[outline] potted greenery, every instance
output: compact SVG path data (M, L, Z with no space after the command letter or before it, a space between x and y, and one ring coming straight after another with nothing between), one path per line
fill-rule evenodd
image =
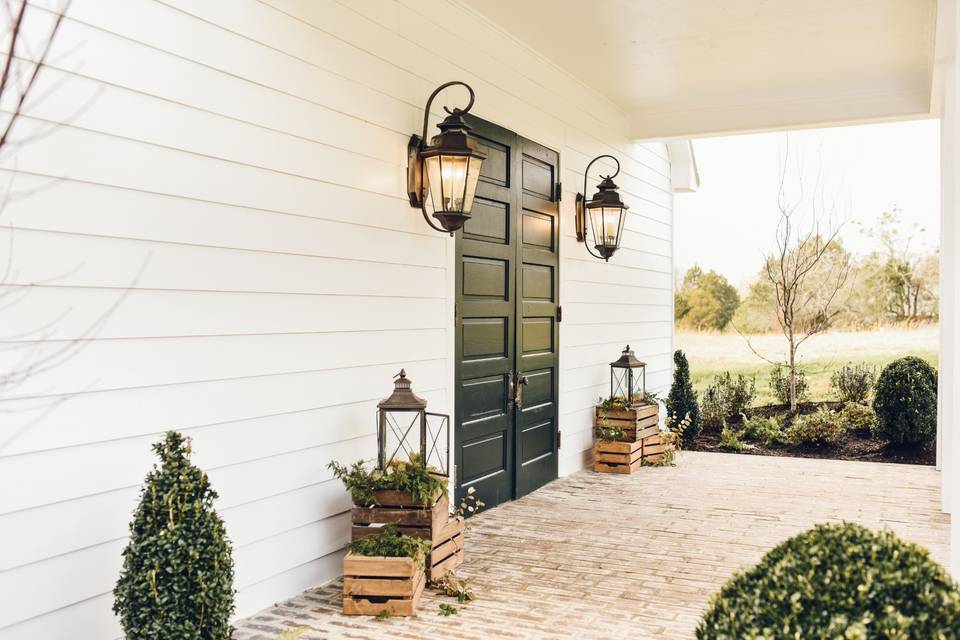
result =
M399 533L397 524L391 523L382 527L381 533L349 543L347 554L344 558L343 611L344 615L414 616L426 583L425 568L425 558L431 549L431 541Z

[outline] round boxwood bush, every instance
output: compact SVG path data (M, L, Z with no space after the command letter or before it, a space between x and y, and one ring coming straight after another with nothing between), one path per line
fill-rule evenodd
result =
M884 368L877 381L873 406L877 416L877 433L893 443L904 444L926 443L933 440L936 434L937 412L937 372L925 361L917 357L909 356L894 361Z
M955 639L960 637L960 590L941 566L931 559L926 549L903 541L887 530L876 533L856 524L846 523L817 526L782 543L766 554L759 564L746 572L735 574L713 598L697 629L698 640L786 639L833 639L864 640L876 638L897 639Z

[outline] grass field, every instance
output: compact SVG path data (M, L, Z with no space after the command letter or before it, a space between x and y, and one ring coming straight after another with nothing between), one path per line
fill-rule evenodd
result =
M832 332L813 337L800 347L798 357L810 384L810 400L831 400L830 379L833 371L847 363L863 363L876 367L877 373L892 360L907 355L922 357L936 367L938 363L938 326L930 326L914 329L885 329L857 332ZM769 373L772 366L752 352L743 336L736 334L720 334L676 332L675 348L683 350L689 360L694 387L701 394L716 374L728 371L756 377L757 397L755 404L762 405L776 402L768 386ZM749 338L755 350L771 360L785 359L786 341L782 336L770 334Z

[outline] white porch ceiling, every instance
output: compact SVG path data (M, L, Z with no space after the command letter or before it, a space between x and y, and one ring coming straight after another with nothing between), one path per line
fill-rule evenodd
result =
M465 0L466 4L619 105L629 115L634 136L640 139L681 137L922 117L930 116L937 0Z

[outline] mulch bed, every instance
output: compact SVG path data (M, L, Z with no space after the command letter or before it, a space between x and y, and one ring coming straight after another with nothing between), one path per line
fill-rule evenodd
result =
M921 446L888 444L884 441L873 438L868 430L849 431L835 444L822 446L778 444L768 445L752 442L739 453L757 455L867 461L908 464L934 465L936 458L936 443ZM705 427L694 443L686 446L687 450L736 453L719 447L721 428ZM748 414L768 416L787 413L788 405L771 405L751 409ZM819 406L826 406L832 409L839 409L843 403L827 402L823 403L804 403L798 408L801 414L813 413ZM741 420L739 416L728 421L735 428Z

